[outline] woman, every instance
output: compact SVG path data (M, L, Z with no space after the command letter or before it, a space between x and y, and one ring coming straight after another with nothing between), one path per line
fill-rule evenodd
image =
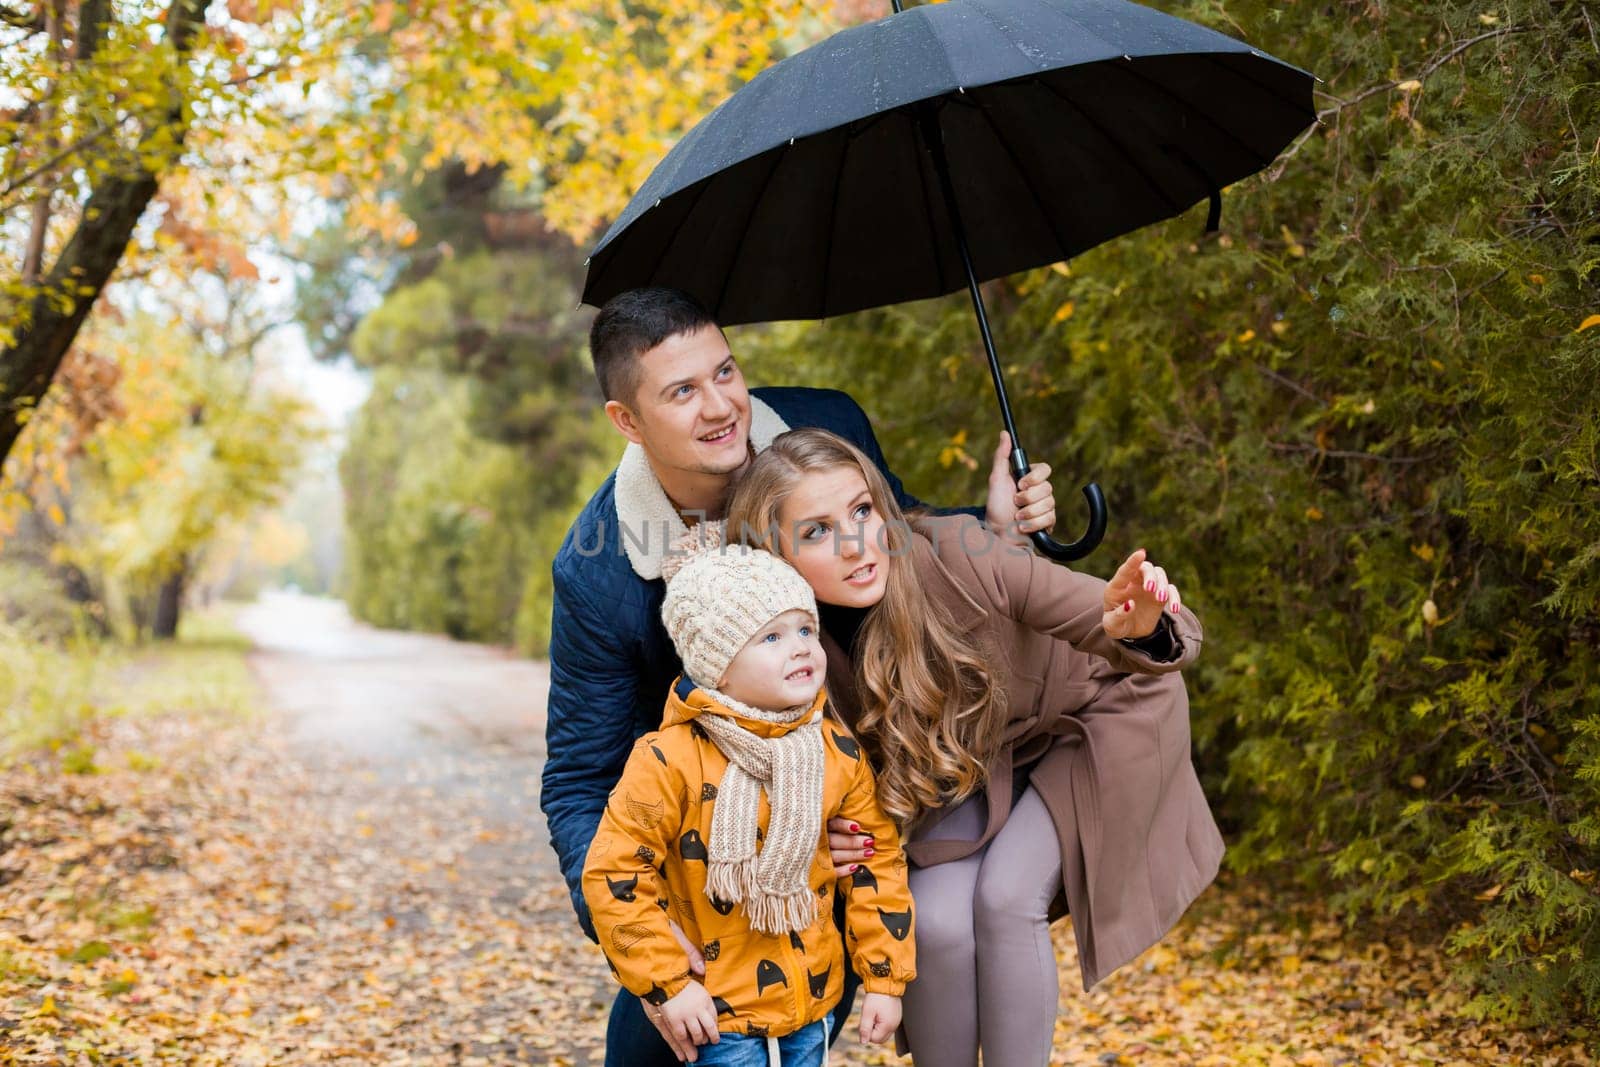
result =
M755 460L729 500L727 536L779 552L812 584L821 608L832 705L863 739L874 761L882 806L908 830L920 976L905 992L905 1027L918 1067L973 1067L982 1048L985 1063L1022 1067L1048 1063L1059 989L1047 920L1062 896L1072 913L1085 989L1159 939L1216 873L1223 846L1190 762L1186 692L1177 672L1198 654L1202 629L1161 570L1135 551L1108 582L1058 566L997 538L970 517L904 516L874 465L851 444L826 431L807 429L782 434Z

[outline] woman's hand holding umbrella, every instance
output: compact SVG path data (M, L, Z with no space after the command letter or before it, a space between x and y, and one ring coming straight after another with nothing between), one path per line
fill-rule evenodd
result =
M1140 548L1127 558L1106 586L1103 602L1103 625L1108 635L1118 639L1140 639L1154 633L1164 610L1176 615L1181 603L1178 587L1169 583L1164 570L1148 561L1146 551Z

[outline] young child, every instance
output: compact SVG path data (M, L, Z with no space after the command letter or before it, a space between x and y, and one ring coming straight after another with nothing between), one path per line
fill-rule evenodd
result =
M651 1016L669 1026L697 1064L812 1066L826 1063L828 1014L842 994L843 948L831 907L836 880L824 828L829 817L844 816L872 836L873 850L844 883L848 942L863 988L861 1040L886 1043L900 1024L900 995L915 975L911 896L897 832L875 800L873 777L865 755L844 725L825 717L824 664L813 590L787 563L765 551L721 544L714 525L701 552L668 556L663 620L685 666L666 703L662 727L637 741L588 852L582 885L601 945L621 985L647 1002ZM674 921L705 958L705 980L696 980L668 923Z

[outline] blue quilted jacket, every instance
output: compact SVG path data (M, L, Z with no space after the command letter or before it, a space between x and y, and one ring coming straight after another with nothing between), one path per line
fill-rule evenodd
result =
M596 937L579 887L585 858L610 792L619 779L636 738L659 726L670 685L683 667L659 617L665 583L638 575L620 544L613 472L593 495L569 531L553 562L554 598L549 658L551 671L546 730L547 751L540 800L580 924L591 939ZM838 391L788 387L752 389L789 427L817 427L831 430L860 447L882 470L902 507L922 506L888 469L865 413L849 395ZM963 510L983 518L982 507Z

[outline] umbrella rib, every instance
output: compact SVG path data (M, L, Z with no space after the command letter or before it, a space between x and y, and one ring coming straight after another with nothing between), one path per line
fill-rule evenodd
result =
M661 245L661 250L651 270L646 277L649 285L655 283L663 263L676 245L679 235L698 206L700 201L713 182L715 175L703 180L687 209L680 218L669 240Z
M854 138L847 132L844 137L844 142L834 172L834 188L829 203L829 217L825 235L823 258L822 285L820 290L821 318L826 318L829 304L829 289L835 234L837 225L839 192L842 182L847 157Z
M925 169L923 155L917 152L919 125L914 116L909 116L911 128L909 142L913 150L913 165L917 174L922 194L920 198L927 223L937 286L941 293L952 291L945 286L938 225L933 213ZM929 150L929 146L924 145L924 154ZM953 175L950 184L954 187Z
M1108 143L1112 146L1125 161L1175 214L1180 213L1185 209L1168 192L1163 185L1148 174L1133 153L1085 108L1042 77L1037 82L1073 109Z
M1070 257L1070 244L1064 237L1053 215L1041 197L1027 169L1022 164L1015 151L988 109L977 102L973 104L993 131L997 140L1017 171L1034 202L1045 219L1063 252L1063 258Z
M1244 52L1222 52L1214 50L1191 50L1186 48L1181 51L1172 51L1138 56L1141 60L1177 56L1195 55L1249 82L1275 100L1312 119L1317 118L1314 110L1306 111L1298 104L1285 98L1274 88L1243 70L1235 70L1220 62L1219 54L1244 55ZM1246 43L1234 40L1235 44L1248 48L1250 57L1271 61L1309 77L1308 73L1293 65L1261 52ZM1112 48L1121 49L1118 43L1090 29L1075 17L1068 16L1086 34ZM972 4L972 9L1003 31L990 12L980 4ZM1166 43L1176 48L1177 42L1164 34L1155 32ZM1262 162L1262 167L1270 163L1271 159ZM1045 4L1047 10L1054 5Z
M1152 87L1180 104L1205 121L1235 145L1257 161L1258 168L1268 166L1272 161L1272 157L1263 159L1260 153L1252 146L1245 142L1224 125L1200 107L1180 96L1171 89L1152 77L1126 64L1109 63L1105 66L1120 69L1126 68L1127 72L1143 83Z
M762 182L759 191L752 201L741 228L740 237L724 275L717 299L712 308L712 314L720 323L723 319L722 305L729 287L737 271L738 264L745 244L745 237L749 234L751 222L761 205L775 173L788 153L790 145L782 145L773 155L773 161Z
M1310 121L1314 121L1318 118L1315 109L1305 109L1299 104L1284 97L1274 88L1243 70L1236 70L1221 62L1219 56L1223 54L1243 54L1206 52L1199 54L1208 62L1251 83L1274 100L1303 115ZM1263 54L1258 58L1253 51L1252 58L1270 59L1303 75L1308 78L1314 78L1314 76L1273 57Z

